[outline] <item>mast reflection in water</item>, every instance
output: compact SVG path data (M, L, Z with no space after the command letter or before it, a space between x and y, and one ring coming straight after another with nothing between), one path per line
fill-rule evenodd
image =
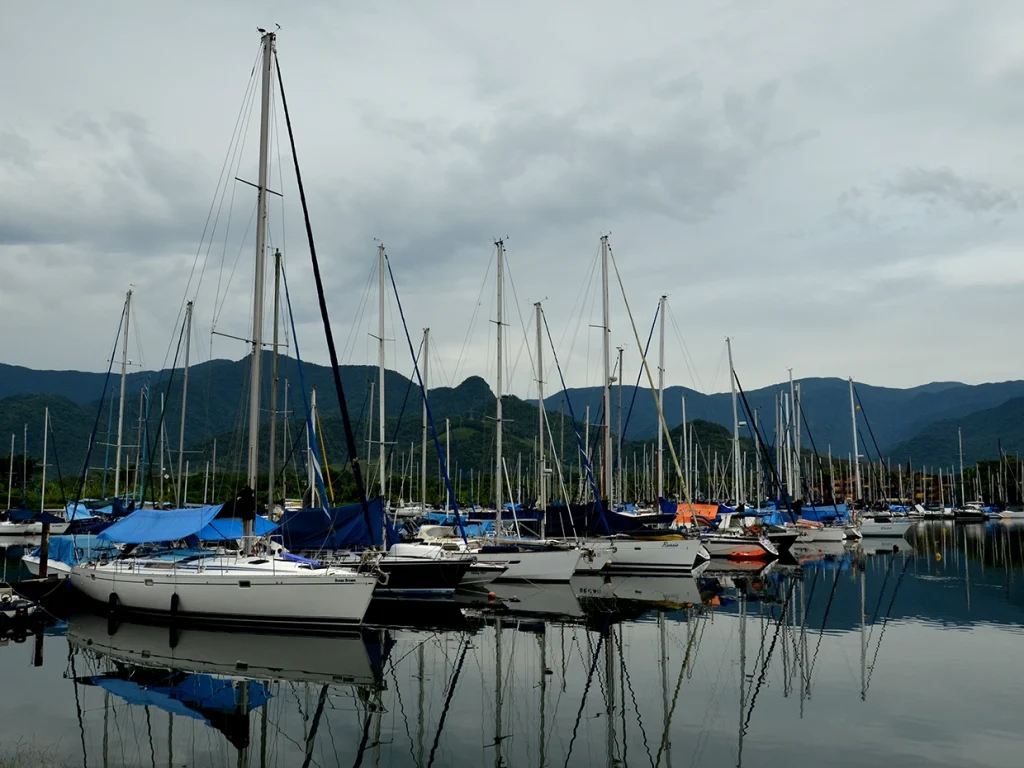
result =
M860 546L796 552L794 561L767 566L714 562L693 578L583 578L550 588L508 584L494 606L464 603L465 621L426 628L368 628L344 637L308 637L179 630L128 623L108 627L107 619L87 614L51 628L42 642L42 667L33 667L35 644L7 640L0 653L5 695L0 701L0 718L5 758L21 751L61 765L317 766L338 765L453 766L588 765L861 765L878 760L899 760L901 765L1016 765L1021 745L1017 719L1024 683L1012 664L1024 638L1024 600L1017 585L1024 579L1024 528L998 522L987 526L921 525L905 539L864 541ZM400 602L390 608L394 625L404 624Z

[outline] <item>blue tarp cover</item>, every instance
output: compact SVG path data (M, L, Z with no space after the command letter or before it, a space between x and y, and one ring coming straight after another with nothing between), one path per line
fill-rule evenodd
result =
M206 674L191 674L184 679L165 686L140 684L126 680L98 676L93 678L94 684L114 694L130 704L141 706L154 706L171 713L207 720L204 713L213 711L235 713L239 711L241 702L241 692L232 680L214 677ZM264 685L256 681L245 681L241 684L248 686L247 711L251 711L264 705L270 698L269 692Z
M98 534L98 538L116 542L136 544L179 540L198 533L212 521L220 511L223 505L212 505L203 507L169 510L140 509L133 512Z
M50 536L49 541L48 559L72 566L88 561L102 552L116 555L117 549L112 543L100 540L95 536L87 534L83 535L68 535ZM31 553L36 556L40 556L41 548L37 548Z
M203 528L198 534L198 538L202 541L224 541L241 539L243 535L243 521L238 518L221 518L215 519ZM257 516L254 523L254 536L264 536L276 530L278 525L261 516Z
M293 551L326 549L331 550L354 547L380 545L384 526L382 498L368 500L371 529L367 529L361 505L357 503L340 507L310 508L286 512L280 522L279 528L285 547ZM388 525L388 547L397 541L397 533Z

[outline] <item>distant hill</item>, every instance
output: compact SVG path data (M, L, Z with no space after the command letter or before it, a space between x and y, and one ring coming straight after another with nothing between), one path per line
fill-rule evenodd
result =
M905 463L908 459L918 466L947 466L959 463L958 426L962 432L965 465L970 466L981 460L998 459L1000 441L1005 454L1024 454L1024 397L1018 397L992 408L976 411L959 418L934 422L910 438L893 446L890 453L893 462Z
M978 385L966 385L953 382L932 383L908 389L897 389L857 383L856 387L867 421L858 419L862 436L861 451L876 455L871 433L884 454L894 445L913 436L937 420L961 418L980 409L991 408L1018 397L1024 397L1024 380ZM820 452L825 453L830 448L837 457L852 451L849 389L847 380L835 378L811 378L801 380L803 407L809 430L804 429L803 446L810 448L811 438ZM686 398L687 418L711 421L731 428L732 409L730 393L706 395L684 387L667 387L665 393L664 407L666 420L674 427L682 421L682 396ZM632 415L625 430L628 439L648 438L656 434L657 412L649 389L641 388L636 394ZM766 440L772 443L774 432L775 393L790 391L786 383L745 392L750 408L758 412L758 419ZM589 404L593 419L601 410L601 389L592 387L568 390L577 415ZM546 398L547 409L556 410L562 407L563 393ZM624 409L628 411L633 395L633 387L623 387ZM740 419L748 421L741 403Z

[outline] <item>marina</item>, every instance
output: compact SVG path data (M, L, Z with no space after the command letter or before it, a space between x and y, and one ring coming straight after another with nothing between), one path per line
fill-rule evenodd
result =
M0 702L0 723L20 735L14 752L41 764L336 765L761 765L775 763L852 766L888 755L907 765L1013 766L1019 735L1014 704L1024 696L1024 684L1004 673L1024 634L1024 528L1001 522L978 527L926 522L905 539L872 538L795 564L753 565L684 577L647 577L636 583L584 576L570 585L508 585L498 599L461 605L462 627L417 627L396 605L387 623L329 637L234 633L110 621L93 611L50 617L37 631L0 643L0 674L10 687Z

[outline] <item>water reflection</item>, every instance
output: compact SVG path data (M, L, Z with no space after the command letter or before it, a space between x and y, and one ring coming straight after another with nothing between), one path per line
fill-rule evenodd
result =
M899 759L902 765L1013 765L1020 746L1016 716L1024 686L1007 661L1020 651L1024 604L1016 586L1024 568L1024 525L955 526L938 523L919 526L904 540L868 540L855 546L796 553L794 560L767 566L713 562L691 579L585 577L556 588L525 585L502 587L499 604L446 604L462 618L454 627L448 618L429 629L410 628L426 611L402 616L400 604L390 605L390 626L341 637L301 637L180 630L108 621L90 614L72 616L60 634L46 637L44 666L30 668L34 648L0 647L4 688L20 693L0 700L4 738L45 748L62 763L90 765L600 765L861 765L874 759Z

